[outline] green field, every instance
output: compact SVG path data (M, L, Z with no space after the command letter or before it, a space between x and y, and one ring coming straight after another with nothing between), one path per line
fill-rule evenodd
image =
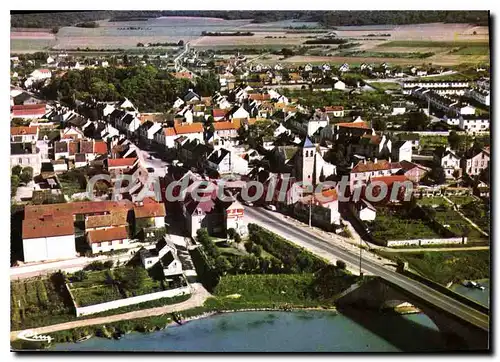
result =
M469 42L441 41L415 41L409 40L407 41L391 41L382 45L385 47L426 47L424 48L434 47L451 48L455 47L468 46L472 43L474 47L489 47L489 42L472 42L474 43Z
M112 270L108 270L85 272L85 279L76 281L77 275L69 275L70 284L69 284L71 292L77 305L80 307L97 304L129 297L152 293L163 290L161 281L154 280L148 276L142 268L135 269L135 273L145 273L143 278L137 287L133 287L127 286L124 282L124 278L131 275L131 268L116 268Z
M423 276L441 284L445 285L451 281L456 282L467 279L474 280L482 279L490 277L490 250L480 251L464 251L442 252L434 252L428 251L417 253L399 253L378 251L378 253L389 259L405 261L409 263L409 267Z
M446 205L448 204L446 200L442 197L440 196L436 196L438 197L423 197L420 199L417 198L417 202L418 204L423 206L442 205Z
M452 51L451 54L460 55L488 55L490 52L489 46L488 44L484 45L485 44L478 45L472 44L460 48L457 50Z
M401 89L401 87L398 83L390 82L373 82L369 83L369 85L374 87L375 88L383 90L392 90L396 91Z

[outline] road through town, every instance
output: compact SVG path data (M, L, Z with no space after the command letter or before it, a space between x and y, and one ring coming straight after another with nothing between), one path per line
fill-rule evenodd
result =
M362 270L374 275L379 276L415 295L426 300L427 302L444 311L452 314L476 326L485 330L489 330L489 316L482 313L466 305L427 286L388 269L384 266L367 259L363 259L362 264ZM306 248L312 252L321 256L322 252L339 259L341 259L348 263L355 265L359 262L359 254L337 246L331 241L321 238L307 230L307 228L301 228L279 217L278 214L268 211L262 208L248 207L245 210L250 222L256 223L285 238Z

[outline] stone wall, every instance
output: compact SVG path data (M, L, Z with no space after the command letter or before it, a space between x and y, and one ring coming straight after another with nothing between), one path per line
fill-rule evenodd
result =
M75 307L77 317L98 313L105 311L122 307L132 305L163 298L171 298L177 296L189 294L192 292L189 286L184 287L158 292L122 299L112 301L88 306L84 307Z
M387 240L387 247L400 246L405 246L415 245L419 246L424 245L455 244L467 244L467 239L465 236L462 240L462 237L458 237L454 238L446 238L424 239L419 239L397 240Z

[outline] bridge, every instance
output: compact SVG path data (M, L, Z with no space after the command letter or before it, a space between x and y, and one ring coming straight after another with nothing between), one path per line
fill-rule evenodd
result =
M379 302L390 300L396 300L407 301L419 308L432 319L441 330L451 336L458 336L458 341L467 340L466 345L473 349L488 349L489 321L489 315L482 312L423 283L391 270L384 266L369 259L364 259L362 267L363 271L379 277L379 290L373 285L373 290L381 296L372 299ZM314 234L305 227L300 227L288 221L280 215L266 210L262 208L246 207L245 212L249 221L257 224L307 249L313 253L323 257L327 254L329 259L342 260L352 265L357 265L359 261L359 254L343 247L336 243ZM452 328L457 328L454 333ZM357 295L361 296L361 290ZM380 306L380 302L374 304ZM467 328L470 333L465 332ZM387 299L390 294L391 299ZM442 314L441 319L438 314Z
M489 335L488 328L484 328L461 318L445 307L441 307L429 302L423 297L417 294L412 293L396 284L379 277L369 277L368 279L354 285L341 295L337 302L338 310L347 310L351 308L367 310L375 310L380 311L402 303L407 302L418 308L423 313L430 318L437 327L444 338L448 348L458 350L467 350L486 351L489 346Z

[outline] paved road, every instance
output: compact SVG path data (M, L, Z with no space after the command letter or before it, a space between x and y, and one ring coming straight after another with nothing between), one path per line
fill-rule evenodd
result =
M489 330L489 318L488 316L449 297L429 287L390 270L372 261L364 259L362 263L362 270L381 277L411 293L423 298L438 308L453 314L474 325L485 330ZM354 264L359 263L359 254L343 249L312 233L304 228L300 228L290 223L288 223L274 213L261 208L247 207L245 211L252 221L284 237L293 242L303 245L309 245L308 249L318 254L318 250L326 252L349 263Z
M29 329L39 334L46 334L57 331L72 329L79 327L94 325L100 325L120 321L160 315L168 313L176 312L201 306L203 305L207 298L211 296L207 290L199 283L193 283L191 286L193 292L189 299L180 303L130 312L108 316L89 319L77 320L69 322L53 325ZM21 331L11 331L10 336L10 341L15 340Z

